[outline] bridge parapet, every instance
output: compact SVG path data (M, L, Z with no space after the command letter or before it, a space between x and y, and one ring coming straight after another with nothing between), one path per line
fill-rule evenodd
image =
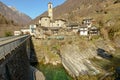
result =
M1 41L0 44L0 60L3 59L5 59L5 57L18 47L27 41L30 37L30 35L24 35L22 36L18 36L8 40Z
M30 74L31 75L30 69L30 65L28 57L30 55L27 53L30 53L29 48L30 50L30 45L29 40L30 42L31 38L29 35L26 35L22 36L17 36L12 39L13 38L9 39L0 41L0 80L31 80Z

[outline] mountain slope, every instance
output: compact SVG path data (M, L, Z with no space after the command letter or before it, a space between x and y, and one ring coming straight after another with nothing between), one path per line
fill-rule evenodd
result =
M1 2L0 3L0 13L6 17L7 19L15 21L15 23L24 25L25 24L29 23L31 20L32 19L28 16L24 14L19 12L19 11L16 10L11 7L6 6L6 5Z
M8 34L13 35L13 32L16 30L20 30L21 27L12 20L9 20L5 18L1 13L0 16L0 37L2 37L6 36L6 34L10 33Z
M72 12L73 11L76 9L80 9L79 8L81 9L83 7L87 7L87 5L92 4L98 4L96 3L100 2L100 0L96 1L98 0L74 0L76 1L72 0L66 0L63 4L58 6L54 8L53 13L54 11L54 18L60 17L63 16L65 16L66 19L66 16L70 15ZM45 12L44 13L36 18L35 21L39 19L40 16L42 16L47 15L47 11ZM53 3L53 5L54 5L54 4ZM64 17L62 17L62 18L63 18Z
M92 14L104 12L104 8L111 5L112 4L117 0L74 0L76 1L72 0L66 0L63 4L58 6L54 8L53 13L54 11L54 18L63 18L68 20L69 21L76 21L80 18L82 17L86 17L91 15ZM35 22L37 22L40 17L46 15L47 15L47 11L45 12L41 15L37 17L34 21ZM116 1L118 2L120 0ZM77 17L77 20L76 19Z
M68 23L78 23L82 24L81 23L84 18L93 18L95 20L95 24L93 24L100 28L100 31L102 35L105 39L111 38L112 39L114 38L115 40L115 36L119 36L120 34L120 27L119 29L120 21L120 0L74 0L76 1L72 0L66 0L63 4L58 6L53 9L54 13L53 12L54 17L55 18L53 19L60 18L67 20ZM36 24L40 18L42 16L43 16L47 15L47 11L45 12L32 21L32 22Z

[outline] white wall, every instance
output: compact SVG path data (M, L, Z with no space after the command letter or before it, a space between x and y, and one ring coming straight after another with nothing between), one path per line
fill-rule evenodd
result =
M80 28L80 35L82 35L87 36L88 34L88 28Z
M30 29L21 29L21 32L23 32L23 34L30 33Z
M36 25L33 24L29 26L30 31L30 35L35 35L36 29Z
M80 35L82 35L87 36L88 35L88 31L80 31Z
M17 35L21 35L21 31L14 31L14 35L17 36Z

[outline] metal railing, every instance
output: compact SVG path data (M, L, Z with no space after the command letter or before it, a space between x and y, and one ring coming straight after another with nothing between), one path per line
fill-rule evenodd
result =
M3 59L5 59L5 55L6 56L18 47L28 39L30 38L30 35L25 35L21 36L17 36L13 38L9 38L8 40L4 40L0 41L0 60Z

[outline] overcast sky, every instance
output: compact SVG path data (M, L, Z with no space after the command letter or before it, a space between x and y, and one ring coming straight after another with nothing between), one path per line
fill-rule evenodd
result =
M65 2L67 0L0 0L2 2L8 6L13 6L14 7L21 12L25 13L26 14L32 18L33 19L41 14L46 11L48 7L47 6L48 2L52 2L53 3L53 7L54 7L61 4Z

